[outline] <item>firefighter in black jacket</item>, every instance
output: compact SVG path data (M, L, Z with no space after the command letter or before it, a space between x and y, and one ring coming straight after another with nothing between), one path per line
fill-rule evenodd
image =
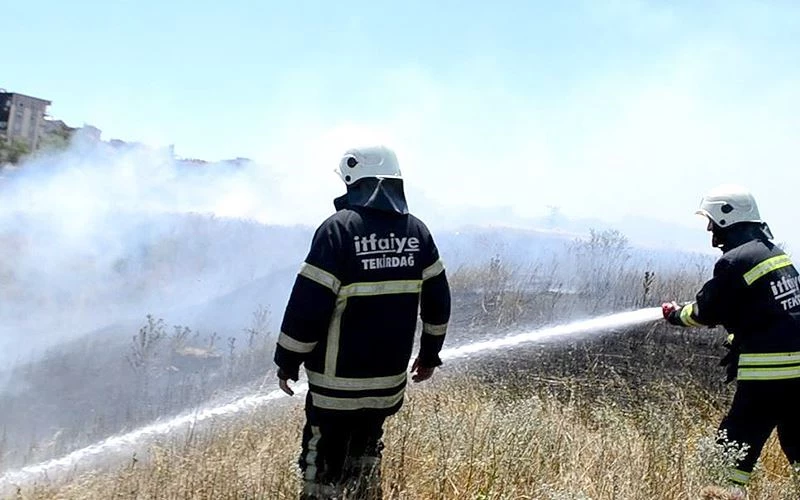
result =
M400 169L395 154L384 146L348 150L340 161L339 173L348 188L345 195L333 201L337 211L317 228L308 254L298 274L285 311L275 353L280 388L292 395L288 380L298 381L300 364L304 364L309 386L305 407L306 417L299 463L305 481L301 499L340 498L346 490L349 498L380 498L380 463L384 419L401 409L419 316L422 323L419 351L411 369L415 383L429 378L442 362L439 357L450 316L450 291L444 267L433 239L426 225L408 212Z
M729 367L729 379L737 378L737 388L729 411L720 425L720 431L725 431L729 441L748 446L746 456L730 473L729 477L734 489L747 483L764 445L772 431L776 428L782 449L791 464L800 466L800 418L793 402L800 399L800 277L789 256L770 241L773 237L767 225L762 221L754 198L745 188L725 184L713 190L702 199L698 213L708 218L708 229L712 234L712 245L721 249L723 254L715 264L713 276L697 294L696 301L680 306L673 301L662 306L665 318L671 324L690 327L723 325L731 339L729 355L722 360Z

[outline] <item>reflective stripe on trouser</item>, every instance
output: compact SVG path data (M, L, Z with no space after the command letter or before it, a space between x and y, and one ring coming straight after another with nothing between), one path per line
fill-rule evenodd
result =
M359 396L357 395L337 396L322 394L317 392L314 387L310 387L308 393L314 406L321 409L339 411L354 411L368 409L386 411L393 413L398 409L404 400L405 388L405 384L386 391L376 391L384 394L379 394Z
M309 426L311 434L307 444L304 447L305 454L304 461L307 465L304 471L304 478L307 483L315 484L318 469L317 468L317 447L321 436L321 432L318 426Z
M800 378L800 352L781 352L779 353L743 353L739 354L737 377L740 380L776 380L796 378Z
M728 476L728 480L733 483L741 485L745 485L749 482L752 472L749 472L734 468L729 471Z
M739 484L746 484L769 436L776 429L781 448L789 463L800 462L800 413L788 401L800 399L800 379L756 381L739 381L730 409L720 425L720 429L726 432L728 443L738 446L748 445L744 458L729 471L729 481Z
M385 419L381 414L355 414L351 412L341 412L321 411L310 404L310 396L306 398L306 422L303 433L302 451L300 455L299 465L304 474L303 499L313 499L336 498L336 495L346 491L351 498L381 499L380 472L383 426Z

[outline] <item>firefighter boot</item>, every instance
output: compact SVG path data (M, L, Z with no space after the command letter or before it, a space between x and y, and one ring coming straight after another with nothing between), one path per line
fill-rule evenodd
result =
M380 457L365 456L359 458L353 459L350 465L350 479L348 482L346 490L346 498L349 500L383 500L381 481L381 475L380 471L381 461Z

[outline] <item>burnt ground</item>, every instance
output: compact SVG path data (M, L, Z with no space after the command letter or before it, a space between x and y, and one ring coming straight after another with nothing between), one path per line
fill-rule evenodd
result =
M704 406L723 409L731 399L735 385L724 383L725 372L718 362L728 352L723 345L725 334L721 328L682 328L670 326L661 320L649 324L520 344L509 349L473 355L468 358L447 363L441 370L446 373L470 373L483 383L500 386L522 396L533 393L548 396L570 398L605 399L619 405L634 406L644 401L663 398L667 401L674 396L674 390L683 390L686 397L695 397ZM447 346L483 340L505 332L510 333L545 327L556 322L543 316L541 305L532 300L512 325L498 326L490 310L488 314L475 297L466 299L462 297L459 306L465 311L473 311L473 316L466 315L453 322L452 335L448 333ZM572 304L560 303L565 317L576 319L591 317L591 312L579 306L580 298L575 298ZM491 337L481 332L492 331Z

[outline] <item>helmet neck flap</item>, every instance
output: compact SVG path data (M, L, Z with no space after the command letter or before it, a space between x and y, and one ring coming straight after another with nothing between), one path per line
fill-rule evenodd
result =
M403 187L403 179L375 178L363 178L354 184L348 185L346 194L334 199L334 205L337 210L349 207L359 206L404 215L409 213Z

